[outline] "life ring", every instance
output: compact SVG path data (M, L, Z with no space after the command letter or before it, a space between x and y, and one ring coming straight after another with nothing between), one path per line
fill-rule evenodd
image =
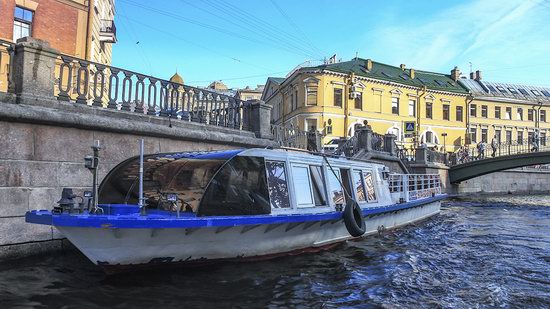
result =
M343 217L346 228L352 237L357 237L362 236L366 231L366 226L363 214L361 209L355 200L348 199L346 206L344 210Z

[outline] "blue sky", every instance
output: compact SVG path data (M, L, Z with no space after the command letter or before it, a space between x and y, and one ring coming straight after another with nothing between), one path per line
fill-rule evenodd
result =
M417 69L448 73L456 65L464 72L469 73L471 63L474 70L482 70L484 80L539 85L550 85L550 0L401 1L319 0L166 0L160 1L116 0L117 42L114 47L113 65L168 79L177 69L188 85L205 86L214 80L222 80L230 87L241 87L265 83L267 76L283 76L295 66L308 60L320 60L333 54L345 61L357 56L397 66L402 63Z

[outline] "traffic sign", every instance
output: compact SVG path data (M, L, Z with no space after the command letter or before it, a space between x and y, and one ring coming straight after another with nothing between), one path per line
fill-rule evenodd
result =
M411 132L415 132L415 122L413 121L409 121L411 122L404 122L404 127L405 127L404 131L408 133Z

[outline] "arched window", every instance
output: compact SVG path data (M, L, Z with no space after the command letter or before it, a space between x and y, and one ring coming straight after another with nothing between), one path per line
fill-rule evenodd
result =
M401 129L395 126L391 127L386 131L386 134L392 134L396 136L396 140L399 141L403 140L402 139L401 133Z
M350 137L354 136L357 129L363 126L364 125L360 122L358 121L356 122L351 124L348 128L348 137Z
M432 144L439 144L439 139L436 133L430 130L426 130L421 134L420 141L421 143Z

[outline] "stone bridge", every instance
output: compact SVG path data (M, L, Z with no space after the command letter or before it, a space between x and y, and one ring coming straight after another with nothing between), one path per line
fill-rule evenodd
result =
M516 154L499 156L492 158L483 159L455 165L450 167L449 172L449 178L451 183L456 183L484 175L500 171L527 166L546 164L550 164L550 150L545 151L520 153Z

